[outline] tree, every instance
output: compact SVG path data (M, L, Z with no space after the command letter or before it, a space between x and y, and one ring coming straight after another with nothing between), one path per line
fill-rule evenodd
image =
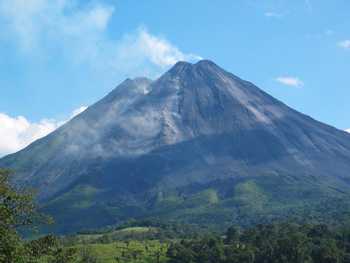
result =
M10 184L10 171L8 170L0 169L0 263L26 263L39 262L39 258L43 255L49 255L53 258L52 262L61 262L67 263L74 258L75 251L71 249L66 249L60 248L57 238L53 236L47 236L31 242L24 242L18 233L18 229L24 229L34 227L35 225L49 222L49 218L39 213L36 209L33 198L33 192L16 188Z
M94 254L92 250L86 247L84 247L80 250L79 255L80 253L80 262L83 263L97 263L99 262L97 258Z
M232 226L229 228L228 229L226 233L225 243L230 244L235 243L239 241L240 234L238 229L236 227Z
M225 248L225 263L254 263L255 261L255 252L253 248L249 246L242 244L237 244L233 245L227 246Z
M0 169L0 263L15 262L22 262L26 251L22 241L18 234L17 228L27 226L32 224L35 217L35 208L32 201L32 195L28 192L21 192L10 186L9 179L10 172L8 170Z
M313 254L314 262L321 263L338 263L343 262L342 260L343 256L343 252L338 248L335 240L331 239L325 239L323 240L322 240L319 246L314 250Z
M48 235L41 238L34 240L31 241L26 244L27 249L30 254L30 256L34 258L38 258L42 256L43 255L50 255L56 252L58 245L59 247L59 242L58 238L52 235Z
M182 243L172 243L167 252L167 256L169 259L169 263L195 263L195 254L191 247L190 246L191 244L184 241L180 242Z

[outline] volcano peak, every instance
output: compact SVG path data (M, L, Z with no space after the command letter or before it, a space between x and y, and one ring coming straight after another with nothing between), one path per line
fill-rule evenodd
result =
M177 63L157 80L137 79L125 81L104 98L48 136L37 141L18 153L0 159L0 166L15 170L14 180L19 185L28 185L38 190L40 200L48 206L55 216L66 218L60 221L63 226L78 222L81 216L86 214L95 219L94 226L116 223L124 218L148 216L182 216L183 220L203 222L203 210L209 215L208 219L217 218L218 213L232 223L232 215L240 215L240 206L253 205L258 196L263 208L258 214L274 203L274 214L280 216L285 213L284 207L293 207L301 212L303 204L316 203L330 195L350 199L349 171L350 167L350 138L348 134L314 120L290 108L264 92L254 85L237 77L221 68L209 60L202 60L194 64L182 61ZM94 189L86 206L76 209L87 197L83 189ZM218 201L207 207L206 197L209 190ZM100 211L105 211L107 222L101 221ZM198 204L188 200L199 200L198 196L202 196L204 201ZM74 211L68 220L65 211ZM90 225L81 225L84 229Z

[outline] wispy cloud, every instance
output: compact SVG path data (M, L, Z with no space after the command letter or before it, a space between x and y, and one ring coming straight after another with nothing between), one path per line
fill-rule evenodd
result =
M149 62L153 64L162 68L173 65L178 61L186 60L187 61L191 61L201 59L201 57L197 55L193 54L188 54L184 53L164 38L150 34L146 28L141 27L134 32L130 34L125 35L123 39L119 40L116 46L116 56L120 59L125 60L129 59L137 63L133 64L140 64ZM127 57L124 55L127 54Z
M329 36L335 35L334 34L335 32L331 29L327 29L324 31L324 35Z
M135 50L139 50L142 55L143 55L153 63L160 66L169 66L174 64L178 61L189 61L201 59L201 57L197 55L193 54L185 54L176 47L166 40L166 39L154 36L150 34L144 29L140 29L138 33L134 48Z
M350 40L342 40L344 41L340 41L338 44L339 47L347 50L350 50Z
M282 18L283 16L283 14L275 12L265 12L264 15L265 16L269 18Z
M106 28L114 11L114 7L107 5L91 4L83 8L79 7L77 1L61 0L3 0L0 4L0 14L2 19L6 22L7 28L17 39L19 46L26 51L30 51L36 48L42 48L45 44L47 40L55 41L59 45L73 44L78 42L82 43L87 40L90 40L92 45L101 40L101 34ZM82 46L85 48L87 43Z
M86 106L80 106L80 107L74 110L73 111L70 116L68 120L69 120L75 117L86 110L88 107Z
M0 157L17 151L27 146L34 141L47 135L65 123L85 110L88 107L82 106L77 109L73 111L67 120L43 119L38 122L31 122L23 116L12 117L4 113L0 113Z
M324 30L322 31L324 32L311 33L306 35L307 38L315 40L313 39L320 39L329 38L333 36L334 36L335 32L331 29L326 29Z
M166 68L180 60L192 61L200 59L200 56L182 51L163 36L153 34L144 27L140 27L131 32L127 32L118 39L112 39L109 30L116 8L112 5L95 1L61 0L0 0L0 39L12 42L21 56L29 57L33 62L39 57L47 58L54 57L68 67L81 66L90 67L94 73L108 74L111 79L122 77L139 75L156 76ZM50 133L66 121L52 119L44 119L38 122L32 122L22 116L14 117L4 113L0 113L0 155L6 154L17 151L37 139ZM69 119L86 108L82 107L73 112Z
M74 0L1 0L0 5L0 36L10 36L24 53L34 55L53 52L61 54L63 58L69 61L71 65L80 64L89 65L95 69L100 69L104 71L118 72L123 75L138 72L146 72L151 68L156 71L155 68L163 68L171 65L180 60L196 60L201 58L197 55L183 52L163 37L153 35L145 28L139 28L133 32L129 32L119 39L112 39L108 33L110 22L115 12L115 7L111 5L102 3L96 4L96 1L87 1L81 2Z
M308 11L312 12L313 10L313 6L311 2L311 0L305 0L305 4L308 10Z
M286 76L276 77L275 81L279 82L281 84L292 87L296 87L299 88L304 86L304 82L298 78L296 77Z

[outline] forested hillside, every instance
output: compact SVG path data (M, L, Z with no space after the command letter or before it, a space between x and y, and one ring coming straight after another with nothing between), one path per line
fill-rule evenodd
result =
M68 236L57 236L49 235L37 238L23 239L19 233L34 231L33 227L49 223L49 219L43 215L38 214L32 200L32 195L28 192L20 191L11 187L8 182L9 172L1 169L0 174L0 263L85 263L89 262L124 263L242 263L284 262L289 263L331 263L350 262L350 218L344 213L342 218L335 218L327 224L314 223L310 222L297 223L293 220L266 224L261 224L254 227L244 228L233 226L223 232L218 232L193 225L186 225L145 220L141 221L130 221L118 226L106 228L101 230L93 230Z

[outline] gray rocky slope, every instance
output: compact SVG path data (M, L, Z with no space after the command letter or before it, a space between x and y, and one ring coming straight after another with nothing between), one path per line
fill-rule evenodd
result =
M0 160L0 167L10 167L16 171L14 178L15 183L35 187L39 192L39 198L54 215L56 210L79 212L104 209L106 219L100 224L113 223L131 216L141 216L144 211L165 214L169 205L173 210L188 208L187 200L194 196L205 196L209 192L214 203L220 203L220 209L233 209L254 192L255 198L260 195L272 204L277 197L287 203L314 196L317 200L329 195L347 195L349 190L350 166L350 135L313 119L294 110L267 94L249 82L245 81L222 69L210 61L204 60L194 64L179 62L157 80L152 81L145 78L129 79L125 81L104 98L51 134L35 142L23 150ZM231 205L222 205L222 200L231 200ZM85 225L101 225L88 221ZM200 202L195 208L203 206ZM250 182L241 187L243 182Z

